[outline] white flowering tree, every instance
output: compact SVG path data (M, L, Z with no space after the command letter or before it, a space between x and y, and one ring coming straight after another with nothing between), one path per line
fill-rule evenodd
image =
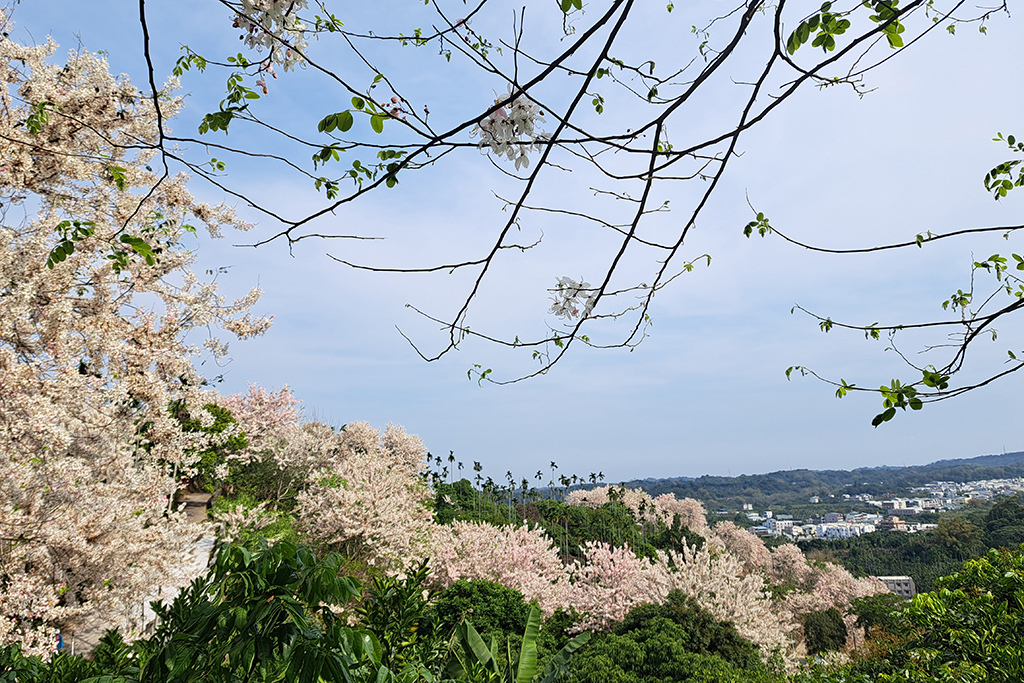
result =
M221 226L238 226L230 210L197 202L186 189L187 177L169 172L162 162L159 118L172 116L181 106L172 82L159 89L160 109L126 79L112 76L103 57L74 51L64 60L55 57L56 44L20 45L5 37L0 44L0 435L0 642L21 641L28 652L52 652L54 628L95 615L106 625L122 625L154 587L168 584L195 534L171 505L178 475L188 474L206 436L183 430L182 417L212 423L192 361L205 350L222 354L224 346L206 331L220 326L240 338L263 332L270 321L248 314L260 291L232 303L222 300L214 286L188 271L193 255L182 245L197 224L218 235Z
M346 215L371 192L401 192L399 182L424 172L451 179L451 195L461 191L458 157L483 153L492 164L498 214L468 256L460 232L451 232L453 259L438 263L397 263L384 254L376 264L336 257L345 266L377 272L465 274L458 298L416 311L442 328L442 340L407 337L424 360L442 359L470 337L524 352L524 366L499 376L481 364L468 371L480 381L508 383L546 372L574 346L633 347L647 336L651 303L658 292L711 256L692 250L686 241L728 179L742 137L789 105L795 94L808 88L845 87L862 94L871 87L867 79L914 43L965 25L981 26L1007 6L970 10L960 2L875 0L814 5L754 0L713 8L665 3L656 8L630 0L545 2L516 9L495 1L406 4L369 24L357 13L321 0L209 0L224 7L224 30L236 32L246 50L227 59L185 48L176 73L226 71L228 88L220 105L194 119L200 135L161 133L164 161L182 164L264 215L269 228L254 243L378 237L333 231L329 223ZM875 425L903 410L958 395L1021 369L1016 357L982 381L954 382L968 346L1021 305L1021 283L1014 269L1020 258L996 255L974 266L996 276L993 296L983 296L981 278L948 302L952 317L927 323L859 326L869 337L895 336L910 327L952 332L950 357L913 368L914 377L878 390L835 381L838 396L855 390L880 392L885 406ZM543 241L558 251L546 284L552 300L547 319L531 330L487 329L472 322L495 304L487 284L514 270ZM320 192L321 205L301 215L242 189L230 169L240 163L288 171ZM282 110L261 107L281 76L326 94L316 125ZM994 167L984 182L998 199L1021 184L1021 143L1008 137L1013 158ZM1014 232L1022 226L1009 225L936 234L923 230L900 243L850 251L921 247L955 235L991 231ZM757 209L743 233L775 236L814 250L781 232ZM439 102L437 91L421 84L446 78L460 85L461 97ZM247 141L233 144L223 133L244 129ZM140 17L148 51L147 5L142 0ZM560 235L544 237L541 227L554 220ZM822 316L822 329L843 325ZM509 291L501 303L530 293ZM674 196L672 222L665 217Z

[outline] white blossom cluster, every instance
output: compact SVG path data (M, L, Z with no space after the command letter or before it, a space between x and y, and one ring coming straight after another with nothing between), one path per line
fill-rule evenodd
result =
M201 412L205 399L192 360L199 351L183 338L224 327L241 337L262 333L270 321L247 315L260 292L227 303L212 285L187 271L196 257L181 245L190 222L216 231L239 224L228 207L200 205L188 191L185 175L159 179L150 168L154 150L134 151L158 141L154 106L124 78L113 77L103 57L85 52L72 53L65 63L53 64L54 42L30 47L5 38L0 45L0 205L25 207L0 219L0 482L0 646L19 641L27 654L51 654L54 630L97 615L109 626L136 626L139 602L178 573L195 531L170 505L178 475L188 474L200 451L211 444L205 433L187 432L167 407L178 403L189 414ZM167 97L162 103L166 117L181 109L181 98ZM125 244L123 236L147 247L149 258ZM63 234L57 226L75 221L81 230Z
M559 277L557 281L556 287L550 290L553 302L549 312L560 318L571 320L589 316L597 302L598 291L591 288L590 284L581 280L577 281L567 277Z
M524 95L512 99L512 90L504 96L495 100L495 105L505 99L505 104L480 122L470 132L471 136L480 135L479 147L488 147L492 153L514 162L516 170L529 167L528 152L541 149L543 144L548 139L548 135L538 129L538 124L544 122L543 114L538 105Z
M293 69L295 65L303 61L302 55L308 46L305 36L306 27L298 17L298 11L307 8L307 0L241 0L241 6L233 17L233 26L243 31L242 38L247 46L258 51L265 49L269 51L271 61L282 65L286 71Z

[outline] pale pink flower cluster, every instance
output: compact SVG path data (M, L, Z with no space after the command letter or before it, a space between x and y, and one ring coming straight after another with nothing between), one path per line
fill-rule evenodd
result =
M471 136L480 135L479 146L488 148L492 153L514 162L516 170L529 167L528 152L541 149L548 139L547 135L538 129L538 125L544 122L542 110L524 93L513 99L511 88L507 94L495 100L495 104L505 103L486 118L481 120L470 132Z
M570 492L566 498L566 505L578 505L593 508L598 508L612 501L618 501L631 511L637 520L654 520L660 518L653 499L646 492L639 488L634 489L609 485L587 489L577 489Z
M217 530L217 538L224 543L232 543L244 532L258 531L272 524L276 519L276 515L268 510L269 501L265 501L252 508L246 508L240 505L230 510L220 511L214 515L214 520Z
M763 574L746 572L743 561L729 552L713 538L700 549L686 548L682 556L672 553L666 555L664 561L671 559L676 568L670 575L672 581L671 588L678 589L691 596L717 618L732 622L739 634L757 644L766 656L779 648L785 656L790 650L790 636L794 628L791 614L772 601Z
M654 500L655 506L665 523L670 525L677 514L680 516L682 525L688 528L693 532L706 537L710 531L707 521L707 514L703 504L692 498L677 499L673 494L668 493L657 496Z
M627 547L613 547L605 543L589 542L584 546L585 561L571 568L573 587L570 605L585 616L577 626L578 630L595 629L606 629L623 619L634 606L644 603L659 603L665 599L672 583L670 570L663 561L653 562L645 558L639 558Z
M598 292L592 289L589 283L582 281L577 281L567 277L561 277L557 279L555 288L549 290L553 302L549 312L557 317L569 320L574 320L589 316L597 302Z
M764 544L761 539L746 529L739 528L732 521L721 521L713 528L712 537L716 540L731 554L743 562L745 573L757 571L764 573L771 569L773 565L773 555ZM792 547L803 557L798 547L791 545L781 547Z
M248 461L266 454L279 458L284 458L299 445L301 428L299 402L287 386L276 392L269 391L251 382L246 393L214 398L217 404L230 411L240 431L244 432L249 446L243 453L235 454L233 458Z
M196 532L168 504L177 487L175 476L188 472L206 437L185 431L167 408L179 402L198 416L205 401L192 361L200 351L184 342L184 336L227 326L242 337L263 332L269 320L245 318L258 293L230 303L188 270L194 256L181 246L189 221L212 228L233 223L229 209L198 204L188 191L183 174L160 180L149 168L158 138L153 104L123 77L112 77L102 56L73 52L65 64L50 64L56 45L23 46L8 38L0 42L0 204L7 210L0 228L0 482L0 615L0 643L52 644L53 627L94 613L115 624L140 610L139 600L175 570ZM93 233L74 232L74 250L46 266L61 238L55 226L73 220ZM155 251L153 264L125 246L122 236L143 240ZM169 95L172 82L162 94L164 115L172 116L182 103ZM111 256L125 260L119 272Z
M769 572L768 576L773 584L780 585L792 585L804 591L813 586L814 569L807 561L802 551L795 544L787 543L774 548L770 553L770 563L765 567Z
M420 476L425 466L426 451L420 440L394 425L388 425L383 434L363 422L348 424L338 437L338 448L327 454L326 464L311 473L308 489L299 495L296 515L307 534L314 540L334 545L352 555L358 554L373 563L393 568L403 566L419 554L428 541L432 525L432 512L424 505L430 495Z
M570 576L550 538L543 531L525 526L510 526L498 527L488 524L457 521L450 526L433 525L429 545L423 549L430 558L430 566L435 580L442 586L450 585L459 579L479 579L493 581L520 591L527 600L536 600L541 610L548 615L560 607L567 607L572 601L573 588L570 584Z
M47 624L51 624L65 617L69 612L68 608L59 606L59 586L47 582L38 575L17 574L6 579L7 585L0 595L0 643L20 642L22 646L22 652L27 655L49 656L56 641L56 628L49 625L33 628L18 621L29 617Z
M683 526L700 535L707 536L710 531L706 519L706 511L701 503L693 499L677 499L670 492L654 498L641 489L631 489L624 487L602 486L589 489L578 489L570 492L565 500L568 505L581 505L594 508L598 508L609 502L616 501L623 503L633 514L638 521L658 519L668 526L672 525L675 515L679 515Z
M293 69L295 65L304 62L303 54L308 46L305 35L307 28L298 15L299 11L307 8L307 0L240 0L240 3L232 4L236 12L233 16L233 26L243 31L242 38L247 46L258 51L267 50L271 62L281 64L286 71Z

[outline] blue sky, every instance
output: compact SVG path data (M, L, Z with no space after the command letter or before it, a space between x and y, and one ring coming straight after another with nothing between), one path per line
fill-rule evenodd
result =
M854 332L821 334L811 318L789 312L794 303L851 323L914 321L942 317L941 301L968 281L971 258L1020 249L1020 238L987 237L929 245L926 249L865 256L830 256L803 252L776 239L744 239L739 230L751 218L746 197L792 237L831 247L857 247L913 238L914 233L1018 223L1024 198L993 202L980 185L985 171L1008 156L992 135L1016 131L1024 93L1012 76L1024 53L1015 20L1001 16L990 22L987 36L963 26L954 37L938 31L867 78L874 91L861 98L846 87L804 91L741 141L741 155L687 244L690 257L710 252L713 265L690 272L654 299L650 337L634 351L577 349L547 375L513 386L477 386L465 373L476 362L506 377L528 366L519 355L471 342L436 363L423 363L396 329L396 324L429 350L440 338L406 303L443 314L457 303L463 275L385 275L348 270L325 253L379 265L426 265L476 254L503 218L492 191L504 192L508 184L475 150L354 205L322 227L389 237L386 242L301 242L291 252L278 242L257 249L233 247L251 235L198 243L200 268L232 266L219 282L230 296L258 284L265 292L258 311L275 315L275 325L264 338L231 344L231 363L207 374L224 373L223 392L243 391L249 381L274 389L289 384L312 416L338 425L357 420L402 424L436 453L484 463L485 475L530 474L556 460L562 473L604 472L609 479L751 473L802 467L817 469L906 464L1024 449L1019 425L1023 402L1017 377L872 429L877 396L834 398L830 388L811 379L785 380L785 368L798 364L869 387L909 374L894 353ZM605 245L581 228L534 216L524 226L524 235L545 234L544 247L507 261L491 281L470 324L514 334L544 328L548 288L561 275L592 277ZM134 3L38 0L19 4L14 13L16 40L56 38L61 54L77 44L108 52L111 68L143 86L141 36ZM493 85L454 58L452 63L409 49L412 57L381 52L378 67L397 74L410 100L428 102L437 122L493 101ZM150 4L157 73L169 73L182 42L218 58L241 49L224 8L208 0ZM260 105L277 117L314 124L341 96L311 85L309 72L282 73ZM625 45L666 65L695 50L690 8L677 7L668 26L663 8L651 6L651 36L639 30ZM315 205L315 193L296 177L238 164L229 168L231 182L294 215ZM409 32L421 22L422 3L404 2L335 10L348 26ZM684 125L669 129L674 143L713 129L740 87L723 81ZM219 98L223 75L184 78L190 105L170 126L179 132L193 132L206 104ZM997 368L1007 349L1024 350L1021 321L1006 321L996 343L982 342L972 356L980 372ZM587 178L550 175L542 192L586 199ZM527 34L540 48L559 39L550 23L527 23ZM600 124L620 126L630 111L610 105ZM506 14L497 12L480 26L507 34ZM249 213L261 238L280 229L267 219ZM338 56L326 42L313 45L311 54L326 61ZM693 188L681 185L664 196L684 205ZM911 353L936 340L906 336L904 348ZM195 182L194 191L205 199L220 200L215 188ZM725 6L705 1L691 5L694 15ZM233 129L228 142L260 141ZM667 229L683 215L679 209L660 220Z

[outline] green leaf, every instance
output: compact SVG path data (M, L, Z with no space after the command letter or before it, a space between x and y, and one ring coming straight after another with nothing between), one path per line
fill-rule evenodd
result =
M331 114L320 121L317 128L319 132L332 132L337 126L336 114Z
M458 627L458 633L464 649L467 655L473 657L474 662L482 666L486 666L493 658L490 650L484 642L482 638L470 622L466 621Z
M362 110L365 105L365 101L360 97L356 96L352 98L352 105L358 110Z
M884 422L891 420L895 415L895 408L891 407L882 413L875 416L871 423L873 427L878 427Z
M373 131L379 134L382 133L384 125L382 116L374 115L370 119L370 124Z
M353 114L347 110L342 112L341 112L336 115L338 128L343 132L346 132L352 128L354 121Z
M590 632L584 632L575 637L568 643L548 662L542 675L542 680L538 683L552 683L564 674L569 657L575 652L585 645L590 639L592 635Z
M112 166L107 169L111 176L118 190L123 191L126 189L127 185L126 174L126 170L124 167L116 166Z
M540 628L540 612L537 606L533 605L529 614L526 628L523 635L523 639L518 661L515 683L531 683L537 672L537 640Z

